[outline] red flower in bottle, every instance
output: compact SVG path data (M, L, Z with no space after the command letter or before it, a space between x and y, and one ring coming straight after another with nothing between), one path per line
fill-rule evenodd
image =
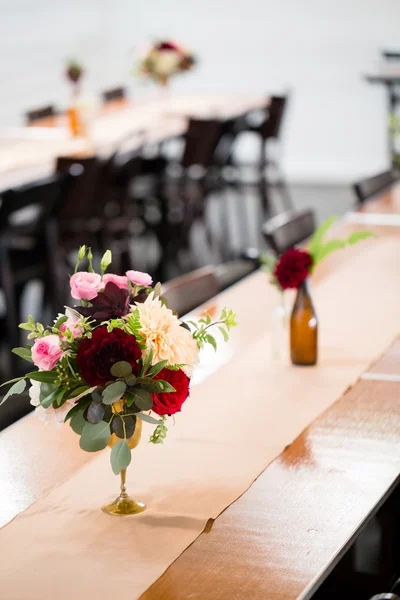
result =
M296 248L291 248L284 253L279 259L276 264L273 274L278 283L283 290L291 288L298 288L309 275L313 262L312 256L307 251L303 251Z

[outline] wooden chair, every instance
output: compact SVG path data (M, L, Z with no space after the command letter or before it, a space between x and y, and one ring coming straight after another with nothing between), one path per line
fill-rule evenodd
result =
M220 265L216 266L214 270L220 291L224 290L238 282L253 272L258 268L257 263L249 260L238 259L229 261Z
M6 401L0 408L0 431L9 426L33 410L34 407L30 404L30 398L27 392L19 395L16 395ZM0 403L4 394L4 393L0 398Z
M46 303L49 303L52 313L56 314L62 308L62 304L52 261L54 250L51 246L49 234L50 224L55 214L64 203L75 178L73 172L62 175L55 175L34 183L11 189L1 194L0 217L0 286L4 293L7 317L6 321L7 345L11 348L19 345L19 332L18 325L21 320L20 306L23 289L27 283L35 279L42 280L44 287L44 296ZM33 215L28 221L20 219L27 209L34 211ZM19 360L12 354L13 366Z
M222 129L222 125L220 121L211 119L212 120L190 118L185 136L185 145L183 155L181 161L181 168L186 169L196 165L206 169L212 165L214 153L220 139Z
M366 178L355 183L353 187L358 203L362 204L367 200L393 185L398 178L393 171L386 171L370 177Z
M25 113L25 120L28 125L33 123L36 121L50 117L56 116L57 112L53 105L48 105L41 108L31 110Z
M218 294L220 290L213 266L208 266L196 270L190 273L178 277L162 285L162 297L166 300L169 307L181 316L188 313L198 306L206 302Z
M125 99L127 97L126 90L124 87L114 87L116 88L111 88L103 91L102 94L103 103L107 103L112 101Z
M280 214L270 219L263 225L262 230L264 236L267 242L277 255L279 255L308 238L315 230L315 213L311 210L304 210L300 211L288 211Z

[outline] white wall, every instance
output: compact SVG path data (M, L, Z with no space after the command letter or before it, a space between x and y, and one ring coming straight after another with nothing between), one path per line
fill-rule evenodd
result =
M267 93L291 87L293 95L285 133L284 164L290 179L317 180L349 180L378 170L386 165L386 99L384 90L364 82L361 76L377 66L381 47L400 47L400 3L396 0L255 0L154 0L141 2L130 0L42 0L0 0L0 126L20 122L23 111L49 101L65 106L69 90L61 75L65 57L76 56L87 65L86 89L95 92L110 85L131 80L133 94L146 93L144 85L130 79L129 71L136 52L153 38L167 36L180 40L197 52L200 62L196 72L182 77L173 84L177 92Z

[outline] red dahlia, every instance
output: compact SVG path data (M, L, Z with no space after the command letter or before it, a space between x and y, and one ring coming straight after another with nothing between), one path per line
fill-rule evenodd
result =
M107 326L103 326L94 330L91 339L87 338L83 339L79 347L76 358L78 364L84 379L90 386L98 385L102 386L115 378L110 374L110 370L114 363L121 361L126 361L130 363L135 374L139 371L137 361L141 356L141 350L136 340L135 336L127 334L123 330L116 328L109 332L107 330Z
M157 394L152 394L153 398L153 405L152 410L160 416L165 415L169 416L180 411L182 406L189 394L189 386L190 380L182 370L173 370L164 368L153 378L167 381L172 386L175 388L176 392L168 392Z
M308 252L300 250L296 248L291 248L282 255L277 262L273 273L277 281L282 289L298 288L309 275L313 262L312 257Z

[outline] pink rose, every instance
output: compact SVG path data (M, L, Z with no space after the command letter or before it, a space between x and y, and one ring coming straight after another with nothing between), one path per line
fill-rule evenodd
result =
M81 300L91 300L97 296L102 286L101 277L99 274L86 272L76 272L70 279L71 295L74 299Z
M128 280L126 276L121 276L114 274L105 274L103 277L103 281L104 287L108 282L112 282L122 289L128 289Z
M145 287L150 287L153 281L151 276L147 273L142 272L138 271L130 270L126 272L126 274L127 278L134 284Z
M41 338L37 338L34 343L32 349L32 359L34 364L41 370L48 371L52 370L61 357L63 352L60 346L60 338L54 334Z
M60 332L64 333L67 329L71 332L73 338L77 337L82 335L83 331L83 329L80 324L79 322L69 319L63 323L59 328ZM66 338L66 335L61 337Z

